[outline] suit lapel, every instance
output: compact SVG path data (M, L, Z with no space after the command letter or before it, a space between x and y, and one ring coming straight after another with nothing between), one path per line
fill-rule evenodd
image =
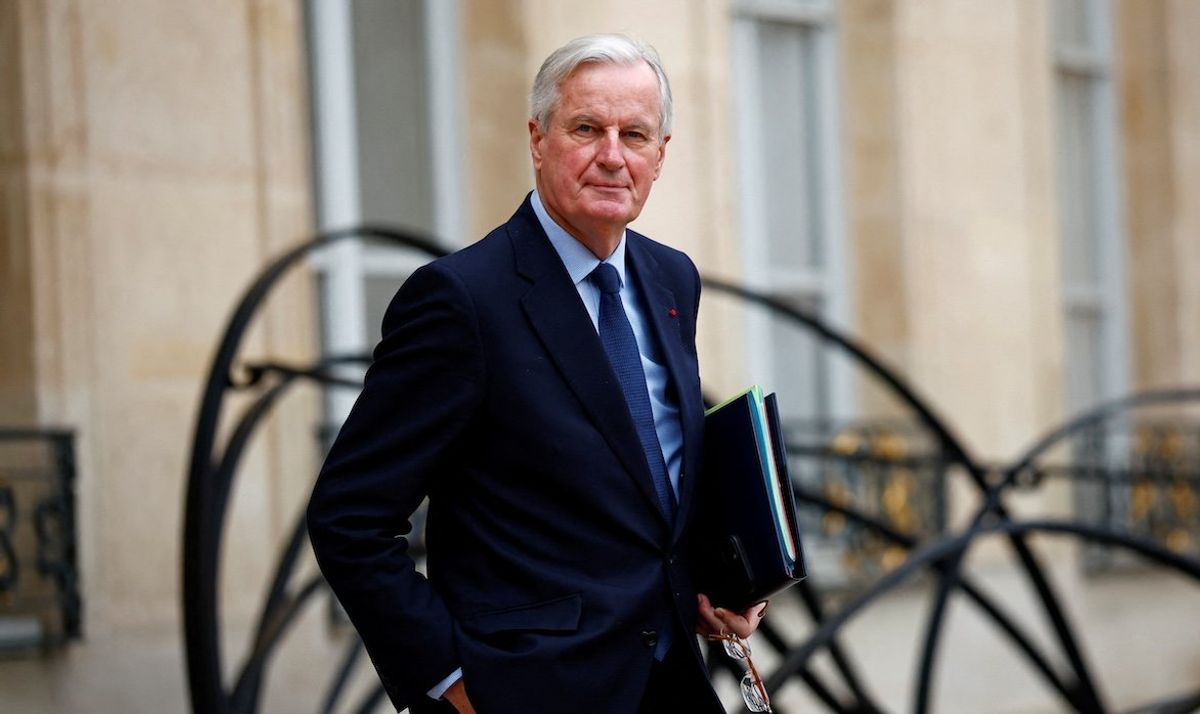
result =
M689 388L692 380L680 333L679 316L683 313L674 293L661 279L662 271L640 235L629 233L626 248L631 259L631 266L646 303L647 320L659 345L678 399L683 436L683 450L679 505L675 521L676 538L686 522L695 478L698 473L697 455L701 437L702 423L688 417L703 409L697 390Z
M527 199L507 226L514 250L518 272L533 283L521 300L522 308L547 352L591 419L645 496L654 512L662 516L643 452L619 384L577 290L541 227Z

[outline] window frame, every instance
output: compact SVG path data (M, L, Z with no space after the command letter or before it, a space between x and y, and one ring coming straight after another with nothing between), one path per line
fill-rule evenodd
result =
M850 325L852 315L850 262L845 234L839 85L840 71L836 4L831 0L741 0L734 5L733 30L733 56L735 81L734 122L738 141L739 219L743 241L744 281L753 288L789 302L820 305L820 317L840 326ZM771 119L745 109L762 106L757 78L763 76L759 55L758 32L767 23L797 27L810 34L812 45L806 50L814 65L808 72L814 85L805 102L812 134L805 139L805 174L814 185L806 187L819 216L812 229L823 264L818 267L782 268L772 265L765 190L767 142L777 127L762 123ZM856 401L850 364L833 358L818 346L814 398L815 418L848 419L854 416ZM745 362L754 380L775 379L787 358L773 350L772 328L779 329L765 314L753 313L746 319Z
M1054 0L1052 34L1056 102L1055 117L1058 170L1059 234L1060 239L1062 303L1064 323L1064 371L1066 375L1066 402L1069 412L1075 413L1105 399L1126 393L1130 387L1130 340L1128 315L1126 238L1113 30L1113 5L1111 0L1092 0L1078 4L1084 15L1084 36L1082 44L1063 39L1063 32L1054 24L1065 10L1064 0ZM1066 187L1065 131L1069 119L1062 116L1066 81L1081 80L1086 83L1088 116L1078 119L1092 130L1083 138L1086 155L1076 173L1090 178L1084 187ZM1093 354L1095 367L1087 372L1095 379L1093 385L1080 385L1072 375L1073 355L1091 351L1086 345L1072 345L1071 326L1089 320L1099 322L1099 354ZM1094 210L1085 223L1095 229L1095 235L1073 246L1063 215L1072 200L1082 200ZM1094 252L1096 273L1092 280L1072 280L1067 262L1072 249Z
M317 223L320 233L362 224L364 220L360 179L357 92L355 80L353 4L308 0L315 164L314 189L317 199ZM430 168L433 187L433 230L436 238L451 246L463 245L466 224L463 134L458 128L462 115L460 92L460 0L418 0L423 20L420 30L425 38L426 108L430 130ZM380 336L368 326L367 279L391 275L397 286L428 259L351 237L313 254L310 263L318 282L322 353L328 355L368 354ZM346 390L331 390L326 399L326 422L337 427L344 421L358 395ZM363 368L343 367L344 377L361 378Z

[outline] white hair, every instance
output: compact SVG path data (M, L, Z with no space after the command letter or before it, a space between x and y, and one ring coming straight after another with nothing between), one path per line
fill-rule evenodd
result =
M650 46L621 34L595 34L574 39L553 52L544 61L535 78L530 97L531 115L543 132L547 130L549 117L559 104L561 84L581 65L589 63L604 63L620 65L633 65L644 61L655 73L659 90L659 141L670 134L672 122L672 97L668 79L657 52Z

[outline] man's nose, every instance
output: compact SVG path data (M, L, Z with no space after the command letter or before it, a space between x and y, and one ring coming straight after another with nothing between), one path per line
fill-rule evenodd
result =
M605 169L612 171L618 170L624 166L624 158L619 134L616 130L606 131L597 148L596 163Z

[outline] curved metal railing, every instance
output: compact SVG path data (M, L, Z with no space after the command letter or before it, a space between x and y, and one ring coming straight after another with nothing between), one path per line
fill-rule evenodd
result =
M949 597L960 592L1002 633L1067 709L1079 712L1108 712L1059 597L1027 540L1032 533L1064 535L1127 550L1161 566L1200 581L1200 559L1174 552L1144 537L1079 522L1048 520L1018 522L1003 503L1009 491L1038 485L1038 459L1069 436L1139 405L1200 401L1200 389L1144 394L1104 405L1052 431L1006 467L987 466L974 457L943 418L911 384L864 345L810 313L765 294L729 282L705 278L706 294L725 294L768 311L791 329L802 329L855 362L906 406L922 429L932 436L943 465L966 475L982 501L965 529L924 542L862 509L849 506L803 484L795 484L798 506L838 515L911 555L831 614L811 578L790 591L816 627L802 642L792 643L767 620L761 637L780 654L781 662L766 680L772 692L794 679L805 685L817 700L833 713L885 711L868 690L864 677L839 638L843 627L875 602L924 571L933 575L936 586L924 629L912 709L920 714L929 710L933 678ZM249 325L278 281L308 255L336 241L358 236L440 257L448 251L426 237L382 227L370 226L324 234L283 254L266 267L241 297L223 334L206 379L197 416L188 475L183 540L183 619L190 695L194 711L206 714L240 714L257 711L269 662L304 609L324 587L318 575L293 584L307 542L302 515L296 519L280 552L246 656L229 683L223 678L221 618L217 595L221 547L232 488L245 450L266 416L299 384L310 383L326 388L360 389L360 383L340 377L339 365L368 362L366 354L329 357L309 366L272 362L236 364ZM1004 606L963 571L963 558L979 537L1004 537L1037 595L1067 667L1064 672ZM363 661L361 642L348 643L322 702L322 711L345 709L352 672ZM222 438L221 423L230 393L258 390ZM813 654L828 650L841 683L836 687L808 666ZM354 711L368 712L384 700L382 687L375 686L357 702ZM1200 707L1200 690L1174 702L1196 701Z
M232 690L222 680L220 613L217 592L220 572L219 561L230 492L244 450L260 421L290 386L303 376L325 385L339 385L340 379L328 369L333 363L328 359L315 366L284 370L263 368L248 371L248 378L240 378L234 373L235 360L249 326L267 296L285 274L312 253L337 241L361 237L417 250L435 258L448 252L427 237L384 227L368 226L326 233L292 249L277 258L262 271L241 297L224 331L205 381L194 433L187 481L183 543L183 616L189 689L194 712L209 714L235 713L255 711L264 667L286 623L318 587L306 584L297 594L285 595L286 585L306 537L302 517L298 522L280 563L264 608L254 645ZM228 393L259 386L272 374L280 379L243 412L234 431L222 443L217 436ZM342 358L366 361L366 356Z

